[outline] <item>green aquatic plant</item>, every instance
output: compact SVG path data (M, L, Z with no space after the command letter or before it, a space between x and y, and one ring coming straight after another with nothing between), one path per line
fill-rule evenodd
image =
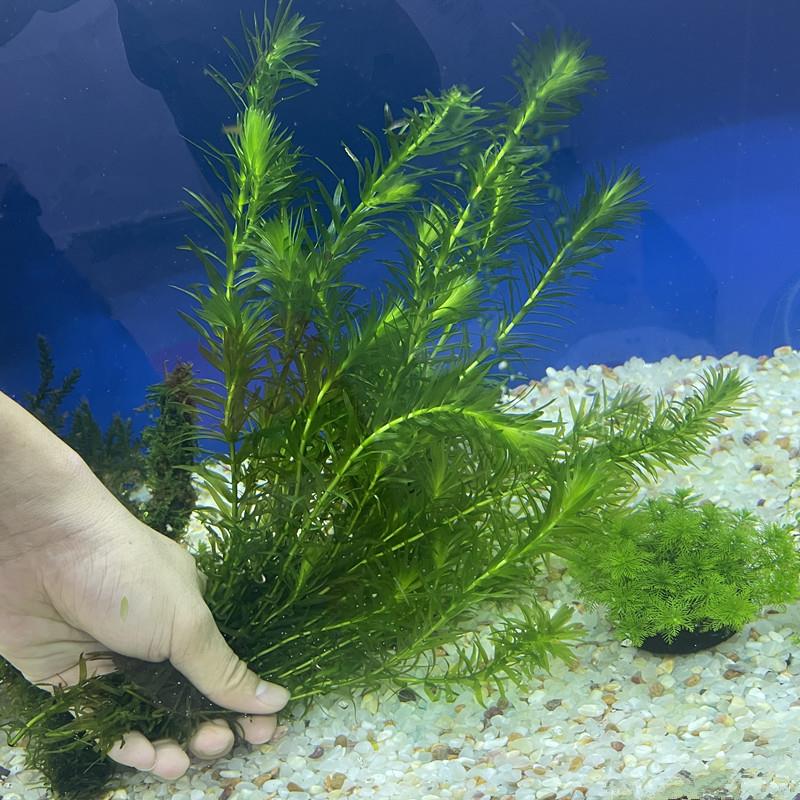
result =
M38 361L40 377L39 385L36 392L27 394L26 406L32 414L56 434L61 434L69 418L69 413L63 410L62 406L68 396L72 393L80 378L80 370L74 369L63 378L61 385L57 387L52 384L55 378L55 364L49 344L45 336L39 335L37 339Z
M305 64L313 30L283 2L273 17L246 31L247 54L236 54L237 79L211 73L233 100L238 115L223 149L207 144L205 153L226 189L220 202L193 193L195 211L218 237L217 248L186 244L204 266L207 282L187 289L196 307L186 317L216 378L196 384L191 396L209 444L208 459L195 469L211 501L199 511L209 534L196 559L208 579L204 596L227 642L259 675L287 686L306 709L320 693L387 687L448 697L466 685L479 697L548 668L552 658L567 659L579 632L565 607L550 615L536 602L533 584L550 554L559 553L571 537L596 535L605 510L629 501L639 481L694 456L737 406L746 384L736 372L708 371L695 395L654 409L635 388L573 408L570 420L547 421L540 410L522 414L501 406L501 364L542 343L529 324L546 325L577 279L591 273L640 210L641 179L633 169L589 177L575 204L558 201L546 168L556 135L579 108L579 98L603 77L601 61L570 37L525 44L515 61L516 94L509 104L485 108L478 93L455 88L423 96L397 119L387 110L383 137L364 130L367 155L345 146L356 172L356 189L328 171L315 179L277 111L287 93L316 82ZM39 769L44 755L90 746L98 757L128 729L185 743L200 720L237 717L196 695L172 668L119 657L117 674L91 679L9 712L7 726L35 742ZM382 290L363 301L347 270L376 239L393 238L397 252ZM51 713L77 712L71 725L44 727ZM493 621L479 632L478 616L489 607Z
M582 597L593 607L605 606L618 636L639 647L647 638L660 635L670 644L681 631L738 630L757 617L766 606L780 606L800 599L800 555L796 550L790 526L760 523L752 512L722 508L707 501L701 503L685 489L668 496L651 499L629 512L617 511L603 532L581 540L571 559L570 571L579 583Z
M133 434L133 421L116 414L104 432L93 415L88 401L84 397L71 414L71 426L69 434L63 438L84 460L110 491L134 513L138 513L140 504L131 496L145 479L145 468L140 439Z

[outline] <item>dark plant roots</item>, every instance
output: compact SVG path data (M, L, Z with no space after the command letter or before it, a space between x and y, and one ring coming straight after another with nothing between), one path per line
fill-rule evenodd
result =
M666 655L688 654L708 649L730 638L739 631L732 628L724 628L719 630L706 631L700 630L681 630L671 643L667 642L665 638L660 634L646 638L639 648L655 654Z

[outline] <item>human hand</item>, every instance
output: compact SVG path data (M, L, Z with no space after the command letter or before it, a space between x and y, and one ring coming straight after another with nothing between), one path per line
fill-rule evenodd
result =
M75 685L79 680L80 654L108 650L151 662L169 660L196 688L219 706L244 713L238 720L246 740L254 745L269 741L276 728L275 712L284 707L290 694L282 687L264 682L263 701L256 696L261 680L228 647L203 599L204 577L197 569L193 557L179 545L141 523L126 510L79 461L68 469L68 492L42 496L38 507L19 504L10 529L0 518L0 653L34 684ZM107 753L114 761L173 780L186 773L191 759L175 740L149 741L141 732L131 731ZM235 739L228 723L220 719L201 724L188 743L189 750L202 760L220 757L229 752ZM86 661L88 676L115 671L113 662L108 658ZM4 551L3 542L18 543Z

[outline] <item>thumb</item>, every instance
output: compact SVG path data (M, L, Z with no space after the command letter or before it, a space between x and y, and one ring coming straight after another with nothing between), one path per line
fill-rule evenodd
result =
M213 702L222 707L248 714L274 714L285 706L290 696L288 690L276 684L264 681L241 660L228 645L217 627L212 614L207 607L201 607L187 624L178 624L172 640L172 649L169 660L195 687Z

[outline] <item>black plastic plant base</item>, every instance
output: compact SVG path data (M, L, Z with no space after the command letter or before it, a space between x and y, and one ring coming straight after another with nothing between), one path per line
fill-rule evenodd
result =
M661 634L646 638L639 648L655 654L671 655L688 654L708 649L732 637L738 630L731 628L724 628L717 631L681 630L672 642L668 643Z

